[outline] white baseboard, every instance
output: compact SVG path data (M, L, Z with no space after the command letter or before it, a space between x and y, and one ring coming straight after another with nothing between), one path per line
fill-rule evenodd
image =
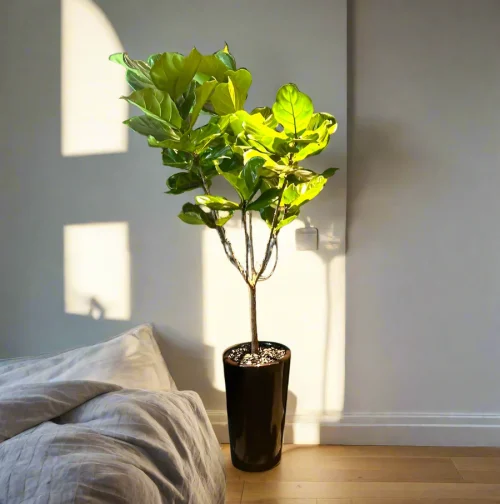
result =
M336 415L294 415L287 418L285 433L285 443L306 444L376 445L444 446L487 446L500 447L500 414L483 414L479 415L461 414L391 413L347 413ZM224 410L209 410L208 414L220 443L228 443L227 416Z

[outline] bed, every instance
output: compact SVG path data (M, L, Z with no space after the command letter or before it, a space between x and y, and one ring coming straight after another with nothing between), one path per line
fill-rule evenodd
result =
M221 451L199 396L192 391L178 391L158 348L150 325L144 325L102 344L74 350L55 356L42 358L0 361L0 504L118 503L147 504L164 503L223 504L225 496L225 479Z

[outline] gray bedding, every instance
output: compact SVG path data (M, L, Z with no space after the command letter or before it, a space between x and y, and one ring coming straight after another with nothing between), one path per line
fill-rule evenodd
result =
M106 383L87 381L31 382L25 379L21 382L0 386L0 504L120 503L143 504L169 503L220 504L224 502L225 480L220 449L200 399L195 392L133 390Z

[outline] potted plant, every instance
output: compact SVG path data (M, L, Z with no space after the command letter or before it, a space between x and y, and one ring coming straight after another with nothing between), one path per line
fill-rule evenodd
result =
M257 307L257 286L259 282L269 279L275 270L278 258L278 236L282 229L298 217L302 206L316 197L337 169L331 168L320 174L301 166L302 161L323 151L337 127L335 118L330 114L314 111L312 100L292 83L279 88L273 107L262 106L246 112L244 106L253 78L246 68L238 68L226 44L223 49L209 55L203 55L195 48L187 55L169 52L151 55L146 61L133 60L125 53L113 54L109 59L126 67L126 79L134 91L125 100L141 109L142 115L132 117L125 122L132 130L146 137L149 146L160 149L164 165L180 170L166 178L167 193L176 195L195 190L202 192L183 205L178 217L187 224L207 226L218 233L224 252L247 286L250 299L251 341L234 345L223 353L232 462L239 470L260 471L270 469L280 461L285 418L291 352L284 344L258 340ZM257 261L254 251L252 219L258 213L270 230L261 261ZM244 258L237 258L225 230L225 224L238 215L245 241ZM235 190L235 196L232 200L212 193L212 183L216 177L221 177ZM205 117L204 125L199 125L200 115Z

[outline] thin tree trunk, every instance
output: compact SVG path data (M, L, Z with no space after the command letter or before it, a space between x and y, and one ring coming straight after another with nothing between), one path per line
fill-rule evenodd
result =
M259 348L258 336L257 325L257 317L256 294L256 285L254 286L249 286L250 303L251 323L251 332L252 336L251 345L251 353L257 353Z

